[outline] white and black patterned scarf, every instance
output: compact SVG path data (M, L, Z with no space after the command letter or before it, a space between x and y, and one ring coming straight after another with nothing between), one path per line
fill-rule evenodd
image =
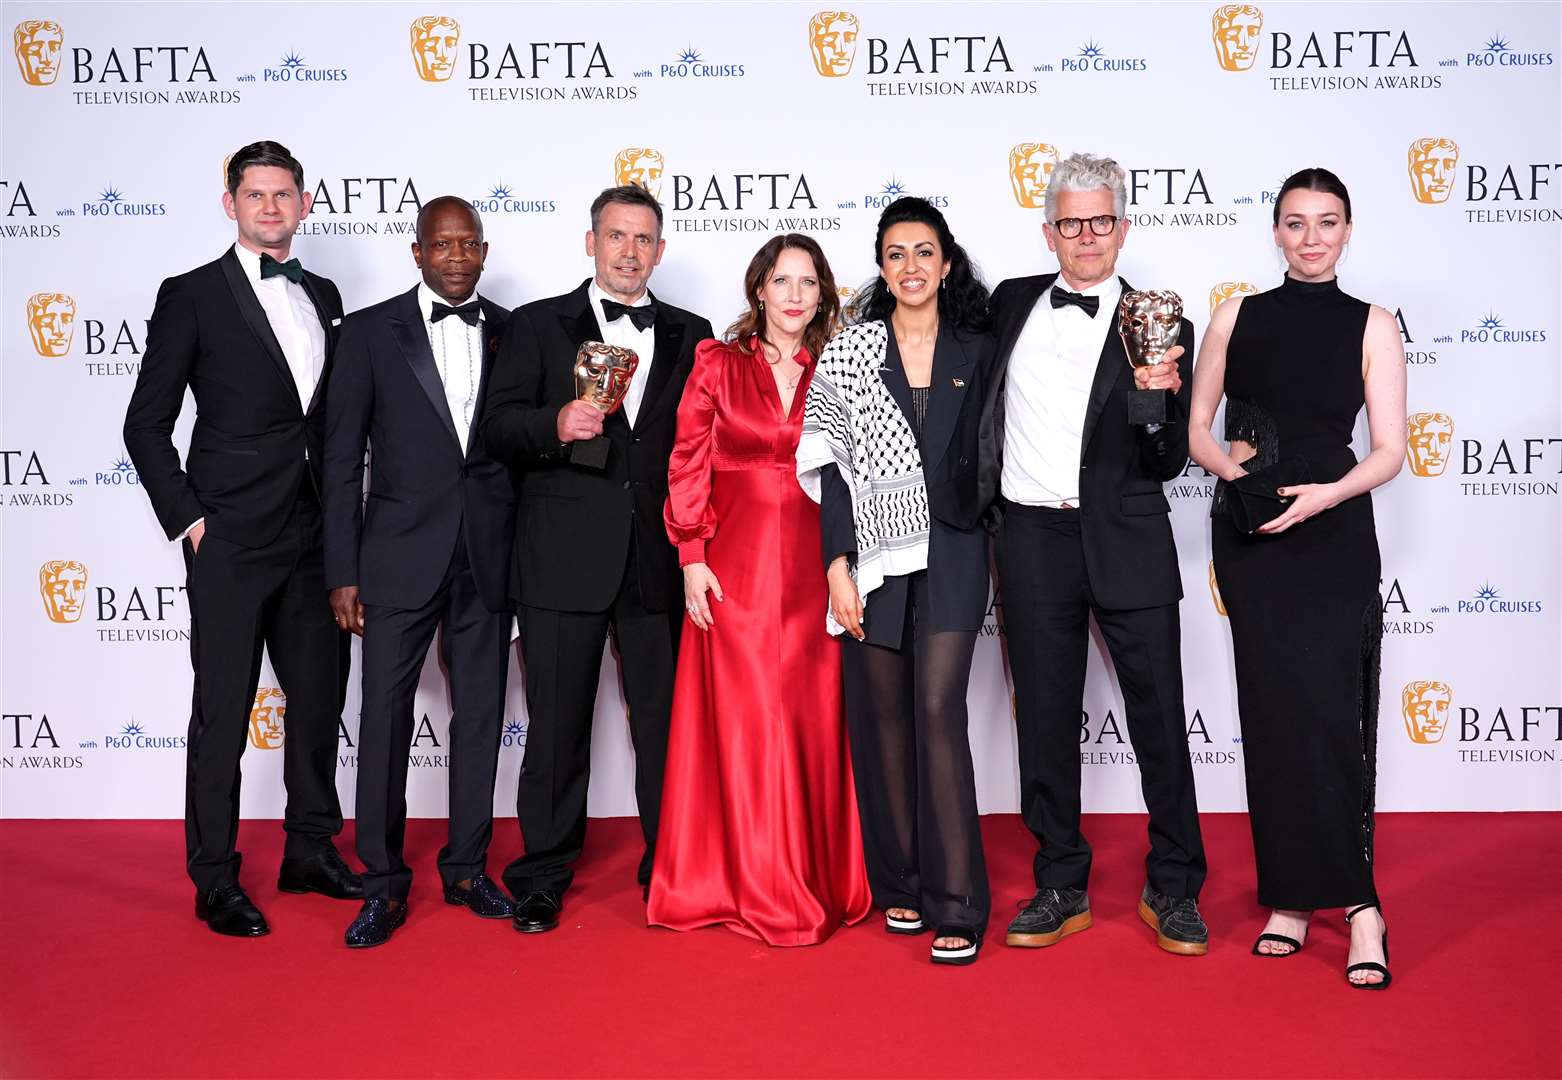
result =
M795 458L800 485L816 502L822 498L821 470L837 466L850 491L857 545L856 585L863 600L887 578L926 569L930 520L918 440L880 375L887 358L887 329L881 321L853 325L839 332L822 351L807 393L802 432ZM844 632L828 610L826 624L831 635Z

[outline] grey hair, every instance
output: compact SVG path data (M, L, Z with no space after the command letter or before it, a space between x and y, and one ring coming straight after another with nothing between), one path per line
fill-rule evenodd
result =
M1076 152L1064 159L1054 168L1048 184L1044 219L1051 225L1059 217L1052 195L1064 191L1082 193L1108 188L1113 196L1115 215L1124 218L1127 204L1126 175L1124 170L1114 159Z

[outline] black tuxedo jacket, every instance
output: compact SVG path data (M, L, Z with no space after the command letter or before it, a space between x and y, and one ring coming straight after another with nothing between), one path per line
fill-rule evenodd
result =
M676 551L667 539L663 523L669 459L676 432L676 412L698 342L714 336L708 320L660 301L654 328L654 357L633 430L620 409L606 419L604 434L611 444L605 468L597 469L571 464L569 448L557 438L557 413L577 397L573 369L579 344L602 339L597 316L589 307L588 280L568 294L534 302L513 311L488 392L482 431L488 452L516 471L518 495L511 591L526 606L569 612L602 612L613 604L624 575L631 535L634 539L642 603L650 612L682 607L682 586Z
M324 436L324 404L342 306L339 292L331 280L306 272L303 283L326 332L326 358L311 402L301 402L286 358L232 247L222 258L162 282L148 327L147 346L123 427L124 444L170 540L203 516L207 532L244 547L259 548L274 540L287 520L302 484L312 484L318 496ZM171 437L188 386L198 409L184 466Z
M1163 483L1182 473L1188 457L1187 426L1191 396L1191 359L1196 351L1192 323L1183 318L1178 342L1184 349L1182 390L1168 398L1169 421L1153 434L1128 423L1127 394L1135 387L1127 354L1115 326L1116 312L1103 310L1095 317L1111 320L1093 381L1082 436L1079 513L1086 569L1097 603L1110 610L1127 610L1176 603L1183 593ZM997 506L1003 458L1004 402L1008 365L1016 343L1036 303L1057 274L1004 280L992 294L997 353L978 432L977 509L993 509L992 521L1001 520L1001 506Z
M515 500L508 469L485 451L480 431L484 395L508 318L507 311L483 299L483 350L478 395L465 454L439 377L415 288L350 316L343 323L329 390L325 451L325 580L328 588L358 585L361 602L412 610L426 605L444 578L464 522L468 557L484 605L491 611L508 611L508 580ZM373 447L369 491L365 500L362 489L365 440Z

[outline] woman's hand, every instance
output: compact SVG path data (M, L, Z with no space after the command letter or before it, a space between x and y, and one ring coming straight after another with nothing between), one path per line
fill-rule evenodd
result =
M1295 499L1280 516L1259 527L1258 532L1268 535L1277 534L1325 510L1332 508L1340 501L1337 489L1334 484L1305 484L1279 488L1276 493Z
M701 630L709 630L714 623L707 593L712 594L717 602L724 601L724 596L718 580L705 562L687 564L683 568L685 604L691 622Z
M832 562L827 572L831 612L836 621L854 638L860 641L865 637L861 624L864 607L855 583L850 576L849 560L844 556L839 556Z

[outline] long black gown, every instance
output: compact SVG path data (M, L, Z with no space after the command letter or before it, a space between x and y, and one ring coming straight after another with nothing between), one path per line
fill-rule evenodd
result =
M1232 634L1249 808L1256 855L1259 902L1267 907L1306 910L1344 906L1376 899L1372 868L1381 608L1379 596L1380 559L1370 494L1359 495L1275 536L1241 534L1225 515L1225 485L1218 486L1211 522L1215 571ZM1364 401L1363 340L1370 305L1343 293L1336 282L1304 283L1287 277L1279 288L1242 300L1225 357L1226 437L1253 444L1258 454L1245 466L1250 472L1282 459L1305 458L1316 483L1337 481L1357 463L1349 443Z

